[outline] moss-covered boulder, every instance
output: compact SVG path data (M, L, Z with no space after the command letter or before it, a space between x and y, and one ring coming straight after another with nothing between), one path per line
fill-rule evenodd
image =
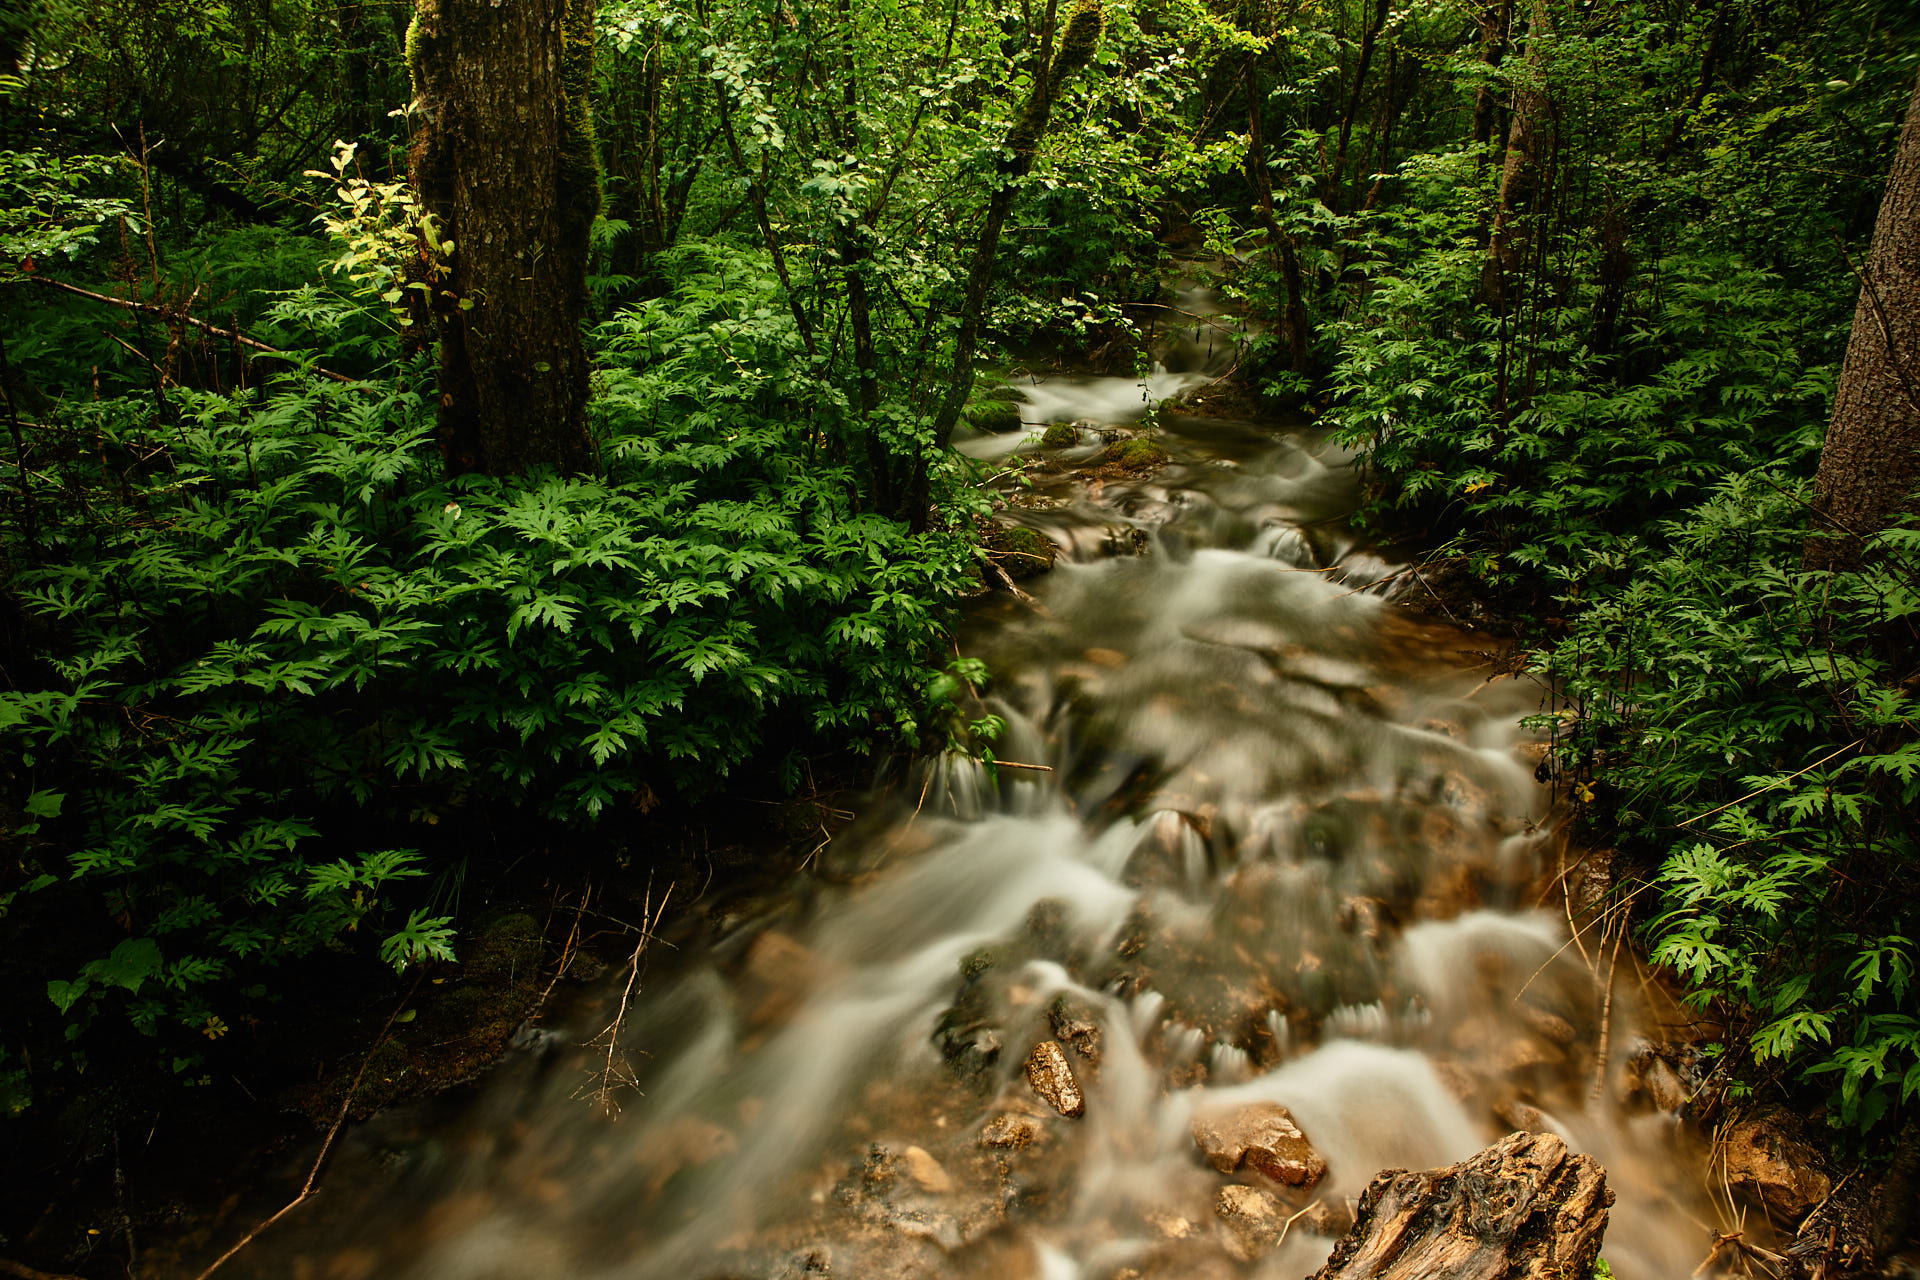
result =
M537 973L543 955L544 943L539 923L529 914L517 912L500 915L482 922L473 932L462 948L464 973L468 981L486 983L510 983L527 980Z
M1165 449L1153 440L1144 437L1110 443L1103 456L1106 462L1128 470L1143 470L1167 463L1169 456Z
M1059 448L1070 447L1078 443L1079 438L1077 430L1067 422L1056 422L1047 427L1042 437L1043 446L1049 448Z
M967 409L966 418L969 424L980 430L997 434L1004 434L1020 430L1024 426L1021 414L1021 405L1010 399L998 397L974 401Z
M999 526L990 540L989 550L995 561L1012 578L1028 578L1048 571L1053 567L1059 548L1050 538L1024 526Z

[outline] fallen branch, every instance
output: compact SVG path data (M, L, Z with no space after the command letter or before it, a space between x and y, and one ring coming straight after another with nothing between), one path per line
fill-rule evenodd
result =
M292 353L276 348L233 330L225 329L158 303L140 302L100 293L40 275L32 275L25 278L54 289L126 310L157 315L195 327L208 334L262 354L297 359ZM344 385L365 385L363 381L315 366L311 371L323 377Z
M1008 573L992 559L983 557L981 561L997 579L1002 588L1011 594L1022 603L1032 607L1039 608L1033 596L1020 589Z
M252 1229L199 1274L194 1280L206 1280L276 1222L315 1194L319 1175L334 1142L347 1117L365 1072L374 1054L384 1042L395 1020L413 997L421 979L417 977L406 994L390 1013L380 1032L364 1057L350 1084L299 1194L286 1205Z

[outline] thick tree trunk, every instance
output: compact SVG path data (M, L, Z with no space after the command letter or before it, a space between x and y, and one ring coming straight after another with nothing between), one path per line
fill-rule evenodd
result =
M589 468L592 451L585 425L588 367L581 337L589 232L601 198L588 102L592 79L593 0L418 0L407 51L417 99L429 118L413 156L414 184L452 249L450 273L437 287L433 307L440 345L440 438L450 471L515 474L542 464L573 472Z
M1613 1194L1606 1186L1604 1171L1591 1157L1571 1154L1562 1139L1552 1134L1514 1133L1464 1162L1427 1172L1387 1171L1376 1176L1362 1196L1354 1222L1314 1280L1563 1280L1590 1275L1600 1250Z
M1908 508L1911 493L1920 477L1920 266L1920 84L1917 80L1880 210L1815 484L1814 505L1824 527L1837 535L1811 538L1805 558L1809 568L1843 568L1858 562L1864 540Z

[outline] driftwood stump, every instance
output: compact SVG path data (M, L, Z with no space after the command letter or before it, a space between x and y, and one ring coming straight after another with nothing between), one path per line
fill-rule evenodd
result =
M1604 1171L1590 1156L1572 1154L1556 1135L1517 1132L1459 1164L1423 1172L1387 1170L1374 1177L1361 1199L1354 1223L1315 1280L1587 1280L1599 1253L1613 1195L1606 1186Z

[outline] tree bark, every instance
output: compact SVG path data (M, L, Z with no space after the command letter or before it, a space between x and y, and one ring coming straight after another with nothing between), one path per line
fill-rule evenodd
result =
M1600 1166L1589 1156L1571 1154L1563 1140L1552 1134L1514 1133L1464 1162L1427 1172L1386 1171L1376 1176L1362 1196L1353 1225L1314 1280L1560 1280L1590 1276L1600 1249L1613 1197Z
M1105 22L1099 0L1083 0L1069 20L1055 52L1043 44L1036 63L1031 94L1008 132L985 219L968 272L951 369L943 397L935 413L933 433L937 449L947 448L972 388L975 359L989 292L996 267L998 243L1022 179L1029 173L1044 135L1060 88L1067 78L1090 62ZM919 458L895 513L919 530L927 520L927 461Z
M1248 177L1255 196L1256 210L1267 233L1268 249L1286 292L1282 330L1289 349L1290 370L1298 375L1309 372L1312 335L1304 300L1304 284L1294 240L1279 225L1275 214L1271 178L1264 146L1263 127L1265 96L1261 91L1257 54L1248 61L1249 122L1246 164Z
M590 112L594 5L586 0L418 0L407 49L416 96L429 121L413 151L413 179L424 206L438 221L439 235L454 244L445 278L435 282L433 309L439 341L440 389L439 435L449 471L513 475L544 464L569 473L589 468L592 455L585 423L588 369L580 328L585 309L589 232L601 198Z
M1483 297L1500 313L1506 310L1508 281L1523 267L1531 242L1531 216L1539 201L1543 163L1552 150L1551 105L1544 91L1530 83L1516 89L1500 189L1482 279ZM1544 65L1543 39L1551 30L1544 0L1535 0L1529 33L1527 57L1529 80L1537 77Z
M1849 342L1815 482L1814 506L1823 528L1835 531L1833 537L1816 533L1806 546L1805 563L1808 568L1835 569L1857 565L1864 541L1909 507L1911 492L1920 476L1920 395L1915 388L1920 382L1920 80L1916 80L1864 271Z

